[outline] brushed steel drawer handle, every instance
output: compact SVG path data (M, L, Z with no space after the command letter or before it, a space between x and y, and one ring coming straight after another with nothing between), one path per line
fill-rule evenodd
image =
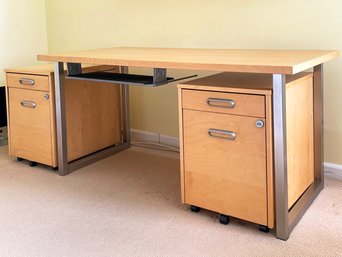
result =
M213 98L208 98L207 100L207 104L210 106L226 108L231 108L231 109L235 107L235 101L233 99L229 99Z
M19 78L19 83L23 85L28 85L33 86L35 84L35 80L32 79L22 78L20 80Z
M23 107L34 108L36 108L36 103L31 101L23 100L20 102Z
M209 136L214 137L222 138L224 139L231 140L235 140L237 137L236 133L231 131L216 129L210 128L208 131Z

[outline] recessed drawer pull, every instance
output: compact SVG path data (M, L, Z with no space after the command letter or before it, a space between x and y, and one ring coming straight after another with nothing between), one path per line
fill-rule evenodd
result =
M235 107L235 101L231 99L212 98L208 98L207 100L207 104L210 106L219 107L227 108L231 108L231 109Z
M23 100L20 102L23 107L34 108L36 107L36 103L31 101Z
M214 137L222 138L224 139L231 140L235 140L237 136L235 132L224 130L210 128L208 131L209 136Z
M20 80L19 78L19 83L23 85L28 85L33 86L35 84L35 80L32 79L22 78Z

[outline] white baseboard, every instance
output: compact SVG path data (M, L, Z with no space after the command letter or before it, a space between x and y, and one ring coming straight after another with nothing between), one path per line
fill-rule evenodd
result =
M166 135L139 130L135 129L131 129L131 141L134 142L147 142L158 143L177 148L179 148L179 138Z
M324 162L324 171L329 171L337 173L342 174L342 165L337 164L333 163Z
M145 131L133 129L131 129L131 141L134 142L146 142L159 143L159 134Z
M180 149L179 148L179 139L178 137L174 137L160 134L160 143L166 145Z

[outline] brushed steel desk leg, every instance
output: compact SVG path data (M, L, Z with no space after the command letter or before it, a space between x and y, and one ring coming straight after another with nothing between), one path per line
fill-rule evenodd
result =
M273 111L274 133L274 161L275 183L275 191L276 223L276 236L281 239L287 240L289 236L288 221L288 197L287 174L287 158L286 135L286 75L280 74L273 74Z
M67 147L66 126L66 116L65 105L64 82L64 62L56 62L55 65L55 74L54 78L55 80L55 96L56 118L57 145L58 167L58 174L62 176L67 175L68 173Z
M123 134L123 142L129 144L131 143L130 130L130 118L129 99L129 84L121 84L122 104L122 114ZM120 67L121 73L127 74L128 72L128 67L126 66L122 66Z

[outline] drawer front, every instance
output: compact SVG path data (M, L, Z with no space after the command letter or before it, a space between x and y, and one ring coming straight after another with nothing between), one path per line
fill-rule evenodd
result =
M182 90L183 108L188 109L207 111L221 113L241 115L247 116L260 117L265 117L265 103L264 96L259 95L239 94L228 93L208 91L192 90Z
M7 85L8 87L21 88L33 90L48 91L49 91L49 80L48 76L33 75L16 73L7 73Z
M266 161L265 130L264 126L260 128L256 125L257 121L266 121L257 118L189 110L183 110L184 126L184 158L185 202L189 204L198 206L224 214L261 224L267 225Z
M9 88L9 102L10 142L10 153L12 156L19 157L33 161L49 165L52 165L52 147L50 109L50 100L45 98L46 92L37 91L13 88Z

